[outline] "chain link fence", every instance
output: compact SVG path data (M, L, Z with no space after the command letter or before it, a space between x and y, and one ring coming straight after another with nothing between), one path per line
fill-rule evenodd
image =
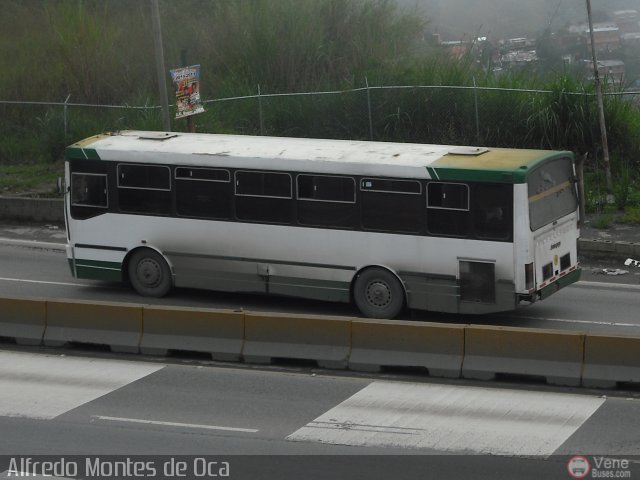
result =
M258 84L254 94L203 100L206 112L194 118L198 132L331 138L348 138L387 141L548 148L564 148L583 137L596 144L597 120L594 94L584 93L478 86L428 85L374 86L365 79L366 86L342 90L286 93L264 93ZM0 100L4 120L0 120L4 135L19 138L37 137L55 151L78 139L106 131L129 129L162 130L161 105L110 105L73 102L70 94L63 101L47 102ZM607 103L628 104L640 117L640 91L621 91L606 93ZM14 144L2 145L0 140L0 160L17 152ZM581 128L588 132L576 133L576 139L567 138L566 132L551 131L565 128ZM184 120L172 120L174 130L187 130ZM583 118L575 118L573 110L582 112ZM568 125L572 123L586 122L586 125ZM554 145L564 142L569 145Z

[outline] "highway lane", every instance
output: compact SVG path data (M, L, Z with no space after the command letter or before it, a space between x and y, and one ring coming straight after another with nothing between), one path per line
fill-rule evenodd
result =
M616 456L633 460L632 470L637 473L640 448L640 393L636 392L608 392L554 388L542 385L519 385L491 382L445 381L407 375L366 375L289 367L266 367L158 359L47 349L2 347L0 355L0 455L206 455L231 462L231 472L249 471L251 475L230 475L237 478L568 478L565 465L571 455ZM243 458L237 455L277 455L274 460ZM256 475L266 465L270 471Z
M169 296L161 299L142 298L125 285L74 279L69 272L65 254L60 251L9 245L0 245L0 295L33 296L170 305L286 312L337 315L358 316L357 310L350 305L287 298L178 289ZM515 312L481 316L450 315L416 311L406 313L402 318L424 321L441 321L454 323L516 326L580 331L612 333L626 335L640 335L640 288L637 271L623 277L611 277L586 273L586 280L569 287L542 302L518 308Z

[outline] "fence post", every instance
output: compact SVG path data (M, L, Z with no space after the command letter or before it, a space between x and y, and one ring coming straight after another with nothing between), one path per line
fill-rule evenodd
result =
M476 142L479 146L480 142L480 138L479 117L478 99L477 90L477 86L475 76L473 76L474 94L475 115L476 131Z
M64 126L64 139L66 143L68 136L68 108L67 104L72 94L68 94L64 102L63 112Z
M374 139L372 121L372 113L371 104L370 91L367 77L365 75L365 80L367 96L368 112L369 127L370 135L370 140L373 141Z
M260 84L258 84L258 100L259 112L259 116L260 136L264 135L264 129L263 112L261 95L261 91Z

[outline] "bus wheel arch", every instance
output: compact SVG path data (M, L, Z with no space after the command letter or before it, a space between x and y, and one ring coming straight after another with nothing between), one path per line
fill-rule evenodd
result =
M137 293L143 296L160 298L167 295L173 289L173 276L171 266L166 258L156 249L149 247L139 247L130 251L125 258L123 264L123 277L129 281Z
M351 297L353 302L362 314L370 318L393 319L407 306L407 295L405 285L396 272L386 267L378 265L370 265L359 270L353 278L351 285Z

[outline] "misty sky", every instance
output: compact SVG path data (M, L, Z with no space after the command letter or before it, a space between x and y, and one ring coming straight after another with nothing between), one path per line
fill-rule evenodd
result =
M586 20L586 0L397 0L402 7L416 7L430 20L430 30L441 33L443 40L457 40L467 36L475 37L476 34L498 38L527 36L534 37L550 25L552 30L557 30L570 21L576 23ZM640 10L640 0L591 0L593 12L611 12L615 10L633 9Z

